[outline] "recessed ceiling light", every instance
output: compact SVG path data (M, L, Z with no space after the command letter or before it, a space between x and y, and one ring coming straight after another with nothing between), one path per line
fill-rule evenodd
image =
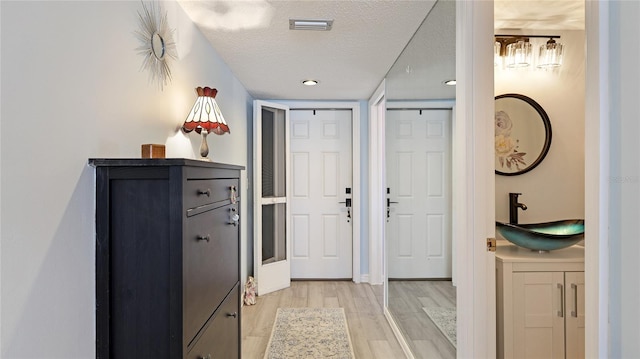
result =
M289 19L289 30L308 30L327 31L331 30L333 21L332 19Z
M456 84L456 80L450 80L442 82L446 85L451 86L455 86Z
M307 86L314 86L318 84L319 82L320 81L309 79L305 80L303 80L302 83L303 84Z

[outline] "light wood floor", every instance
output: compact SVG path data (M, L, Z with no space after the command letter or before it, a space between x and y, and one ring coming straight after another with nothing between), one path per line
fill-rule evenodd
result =
M350 281L294 281L289 288L258 297L257 304L252 306L244 306L242 310L242 358L247 359L262 359L266 349L274 322L277 308L296 307L344 307L356 359L385 359L406 358L383 314L382 308L380 304L382 300L382 286L372 286L364 283L356 284Z
M389 281L389 309L412 352L416 358L456 358L456 349L440 331L424 312L423 307L456 307L456 290L451 281Z

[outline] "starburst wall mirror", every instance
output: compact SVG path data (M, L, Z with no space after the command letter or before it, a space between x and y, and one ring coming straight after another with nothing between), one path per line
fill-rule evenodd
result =
M140 42L140 46L135 50L144 57L141 69L149 71L149 78L150 82L156 82L161 91L171 80L170 61L177 59L176 50L176 46L173 36L174 29L170 29L167 19L167 15L158 2L152 2L148 3L142 2L142 12L138 11L139 23L139 29L134 33Z

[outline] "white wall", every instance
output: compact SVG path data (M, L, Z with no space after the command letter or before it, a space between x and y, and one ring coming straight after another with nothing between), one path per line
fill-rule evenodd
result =
M640 307L637 302L640 295L640 205L640 123L638 117L640 110L640 43L637 36L640 32L640 1L610 1L609 34L610 38L608 44L604 44L604 51L608 51L610 59L609 65L610 151L610 199L609 214L610 224L609 231L610 271L609 284L610 358L640 358L640 332L637 327L640 322Z
M142 59L134 50L139 45L132 32L138 28L136 12L141 8L140 2L128 1L11 2L1 1L2 45L0 161L2 174L1 231L1 357L89 358L95 356L94 172L86 163L90 157L139 157L141 143L167 143L167 156L193 156L199 146L199 137L176 132L195 99L195 86L210 86L219 88L217 100L231 128L231 135L209 136L211 158L219 162L247 165L247 127L251 118L252 100L247 92L175 2L162 3L168 11L170 26L175 28L179 59L172 65L173 81L162 92L148 82L148 73L139 71ZM242 239L247 239L246 223L242 223Z
M525 211L519 210L519 222L527 223L576 218L584 218L584 110L585 74L584 31L528 31L530 35L551 33L561 35L560 41L565 45L564 65L559 69L550 71L528 69L524 70L495 69L495 94L517 93L530 97L541 105L550 118L552 130L552 140L550 149L544 160L533 170L525 174L514 176L506 176L496 175L496 220L505 222L509 221L509 192L523 193L519 200L529 208ZM543 43L547 40L535 39Z

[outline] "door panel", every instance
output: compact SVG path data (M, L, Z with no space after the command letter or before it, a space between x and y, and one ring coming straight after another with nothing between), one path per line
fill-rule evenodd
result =
M514 336L513 346L516 358L564 358L564 312L562 299L564 298L564 274L560 272L518 272L513 274Z
M388 197L388 220L387 227L388 257L388 277L392 279L421 278L450 278L452 274L451 233L451 111L442 109L422 110L402 109L404 110L389 110L386 115L386 157Z
M263 101L254 101L254 196L255 200L254 221L254 273L257 284L257 294L261 295L290 286L290 229L287 223L287 216L289 209L289 193L287 177L290 172L289 157L289 110L287 106Z
M293 251L291 262L292 278L352 278L352 228L345 202L352 195L346 193L346 188L352 188L352 151L351 147L352 133L351 110L291 110L292 197L291 202L292 243Z

